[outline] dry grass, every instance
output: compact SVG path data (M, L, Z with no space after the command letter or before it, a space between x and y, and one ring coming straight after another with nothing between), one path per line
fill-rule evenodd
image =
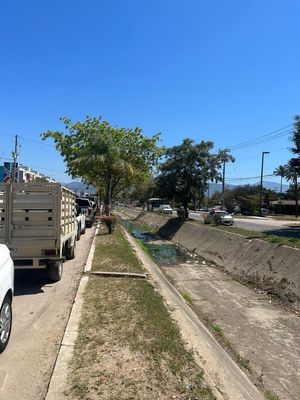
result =
M205 384L202 371L195 363L192 352L186 350L178 327L169 314L163 299L149 282L140 280L116 278L91 278L85 294L83 314L69 376L69 389L65 394L66 398L91 400L98 399L106 400L145 399L215 399L211 391ZM101 269L118 271L143 272L143 268L125 239L118 225L113 235L99 235L92 269Z

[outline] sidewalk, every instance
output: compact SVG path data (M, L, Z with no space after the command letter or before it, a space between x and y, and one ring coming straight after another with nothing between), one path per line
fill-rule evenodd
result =
M82 276L77 293L73 305L69 320L61 344L60 349L54 368L45 400L57 400L65 398L64 396L64 392L66 388L66 383L68 379L69 367L69 363L71 362L78 333L84 299L84 294L88 281L88 276ZM93 257L94 257L96 237L99 231L99 226L98 224L95 234L84 270L85 273L91 270Z

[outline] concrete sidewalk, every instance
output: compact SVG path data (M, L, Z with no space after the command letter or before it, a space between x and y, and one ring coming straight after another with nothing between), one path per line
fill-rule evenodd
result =
M45 400L59 400L65 398L64 393L66 387L68 375L68 365L72 358L74 348L78 333L78 327L80 322L83 303L83 297L86 286L90 277L84 275L81 279L79 286L73 305L70 316L60 348L48 388L47 394ZM83 272L87 272L91 270L92 262L95 250L95 241L99 228L99 224L98 224L85 267Z

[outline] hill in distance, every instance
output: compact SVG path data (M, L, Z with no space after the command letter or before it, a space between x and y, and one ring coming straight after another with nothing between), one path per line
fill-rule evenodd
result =
M72 181L68 183L61 183L62 185L79 194L83 192L83 193L94 194L96 191L95 187L86 184L81 181ZM222 192L222 183L210 183L209 186L209 198L216 192ZM264 188L276 191L279 193L280 187L280 183L265 181L263 181L263 186ZM238 185L225 184L225 189L229 190L233 189ZM288 190L289 186L285 184L282 187L282 191L284 192ZM253 185L260 185L260 182L258 182Z
M280 183L265 181L263 181L263 188L268 189L279 192L280 190ZM222 184L220 183L210 183L209 186L209 197L210 197L216 192L222 192ZM237 185L225 184L225 189L229 190L234 189ZM283 186L282 184L282 192L286 192L289 188L289 185L284 184ZM260 185L260 182L259 182L252 184L255 185Z
M88 185L81 181L72 181L68 183L60 183L64 186L68 188L76 193L80 195L82 193L94 194L96 191L95 187L91 185Z

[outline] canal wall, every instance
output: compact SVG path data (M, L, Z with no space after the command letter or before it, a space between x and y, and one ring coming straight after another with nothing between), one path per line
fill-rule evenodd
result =
M267 242L262 240L249 238L191 222L183 222L176 218L171 218L151 213L146 213L133 209L129 209L125 212L132 218L151 226L163 237L172 241L198 254L222 268L231 275L237 278L241 278L261 289L277 296L283 300L288 302L296 309L300 311L300 250Z

